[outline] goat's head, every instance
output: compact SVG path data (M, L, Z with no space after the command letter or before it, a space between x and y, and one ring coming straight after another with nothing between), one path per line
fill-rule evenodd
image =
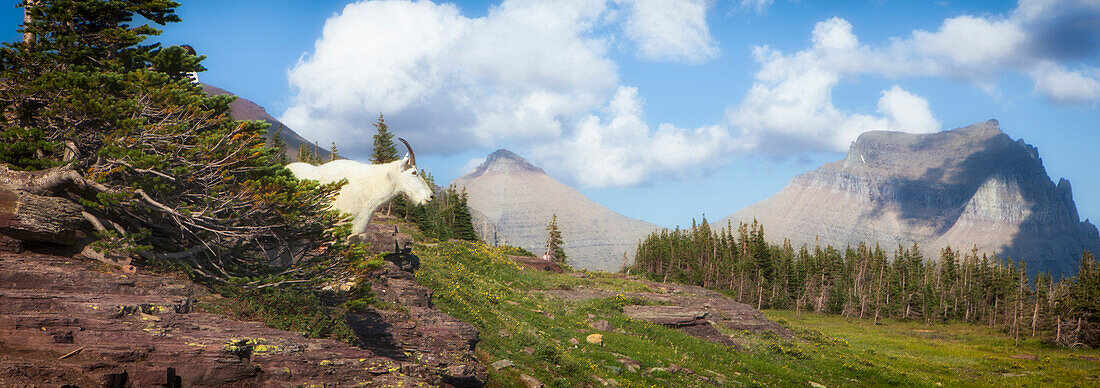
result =
M395 163L398 169L397 180L398 191L406 196L414 205L424 205L433 198L433 190L421 175L416 164L414 152L408 142L401 138L397 139L405 144L409 152L405 157Z

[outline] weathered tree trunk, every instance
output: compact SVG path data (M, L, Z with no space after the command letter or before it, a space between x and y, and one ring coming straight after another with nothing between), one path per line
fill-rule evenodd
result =
M77 231L85 220L82 206L63 198L38 195L11 186L4 185L0 187L0 233L17 240L66 244L75 243Z
M999 299L995 297L995 302L993 306L992 305L991 316L992 316L991 321L991 327L992 329L996 329L996 321L998 312L999 304Z
M738 302L744 302L743 292L744 290L744 270L740 271L738 290Z
M85 179L77 172L68 167L61 167L36 171L13 171L6 165L0 164L0 234L23 241L46 242L65 244L75 243L78 231L87 219L82 206L55 194L73 189L91 192L110 192L109 188Z
M1061 315L1057 315L1056 326L1056 335L1055 344L1061 346L1062 342L1061 341L1061 336L1062 324Z
M1018 346L1019 334L1019 328L1018 324L1019 318L1019 300L1014 305L1013 312L1012 329L1014 336L1014 347Z
M38 0L27 0L24 6L24 26L28 25L33 22L33 18L31 13L29 12L29 8L37 5ZM24 43L29 44L35 40L35 34L28 32L24 32L23 41Z
M1035 337L1039 318L1039 299L1036 294L1033 313L1031 323L1032 332L1031 337Z

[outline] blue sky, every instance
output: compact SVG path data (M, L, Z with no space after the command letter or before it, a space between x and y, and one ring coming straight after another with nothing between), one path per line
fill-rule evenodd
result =
M779 191L793 176L842 157L847 144L864 129L884 129L923 132L947 130L996 117L1006 133L1038 147L1051 177L1071 180L1081 217L1100 218L1100 124L1100 5L1095 1L952 2L856 1L845 2L781 1L630 0L399 2L205 0L184 2L178 11L184 22L166 26L159 42L191 45L208 57L201 79L255 101L300 133L325 145L333 140L352 159L368 155L372 120L383 112L394 131L417 146L420 163L445 183L497 148L508 147L604 205L629 216L668 226L684 225L703 213L715 220ZM11 0L0 16L9 28L5 40L16 40L21 13Z

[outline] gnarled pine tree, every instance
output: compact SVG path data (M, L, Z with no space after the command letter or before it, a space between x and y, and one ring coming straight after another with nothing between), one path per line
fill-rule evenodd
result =
M320 186L297 181L283 167L278 151L264 144L265 123L232 120L229 115L230 96L208 96L186 73L202 71L201 59L184 48L143 43L161 32L148 24L135 24L135 17L160 25L181 20L174 12L177 3L165 0L40 0L26 3L25 42L6 43L0 50L0 160L11 169L2 179L11 187L79 202L92 232L115 249L153 259L182 263L195 275L220 281L280 271L307 279L340 267L332 264L358 252L360 247L341 244L341 216L325 209L338 185Z

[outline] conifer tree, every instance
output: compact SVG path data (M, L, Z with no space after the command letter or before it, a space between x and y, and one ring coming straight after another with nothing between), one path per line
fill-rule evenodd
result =
M286 154L286 142L282 135L282 124L275 132L269 144L269 147L275 150L275 154L274 158L277 163L285 165L289 163L289 160Z
M464 188L461 193L457 195L452 211L454 220L452 228L455 238L471 241L477 241L478 237L475 229L472 223L472 218L467 204L468 200L468 196Z
M557 220L556 213L554 213L550 222L546 228L548 235L546 253L550 260L559 263L563 264L567 262L567 257L562 246L563 242L561 233L557 225Z
M380 114L377 122L373 125L377 132L373 137L373 151L371 157L371 162L375 164L389 163L398 159L399 155L396 147L394 143L394 137L392 133L388 131L388 127L384 121L384 116ZM386 207L385 215L390 216L396 206L399 213L403 213L407 217L409 213L409 205L401 195L386 203Z
M297 181L284 169L277 152L264 144L265 123L229 120L231 96L207 96L187 73L203 71L202 58L183 48L142 43L161 32L149 24L163 25L181 20L174 12L179 3L165 0L42 0L25 3L24 42L5 43L0 52L0 160L15 170L33 170L50 180L49 192L79 202L96 227L97 236L118 249L153 260L172 260L186 265L195 276L223 281L233 277L258 275L270 269L271 256L293 251L287 243L307 241L306 251L336 240L328 251L329 259L347 253L331 226L341 224L339 214L324 210L338 185L319 186ZM320 276L303 268L301 276Z
M377 132L373 137L374 141L373 146L373 152L371 156L372 163L378 164L391 162L397 160L399 156L397 149L394 143L394 135L388 131L388 126L385 124L383 115L381 113L377 122L373 125Z
M303 143L298 146L297 158L299 162L315 165L321 164L325 162L319 154L319 147L315 144Z

